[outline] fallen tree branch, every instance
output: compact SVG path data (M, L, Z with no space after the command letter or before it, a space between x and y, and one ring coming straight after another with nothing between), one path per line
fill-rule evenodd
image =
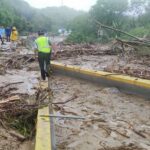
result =
M10 97L5 100L0 101L0 105L2 105L9 102L20 100L20 97L17 95Z
M12 131L10 131L9 134L13 136L14 137L15 137L20 141L22 142L25 141L26 138L22 135L16 132Z
M73 96L67 100L63 102L57 102L51 103L55 105L61 104L65 104L77 98L79 96L75 95Z
M24 64L28 63L30 60L34 59L34 57L31 57L24 62L22 63Z
M134 48L136 48L132 46L134 45L136 46L139 45L144 45L150 47L150 44L148 44L144 42L144 43L140 41L128 41L117 38L116 39L117 41L124 44L124 45L131 46Z
M120 131L114 129L110 129L113 131L119 134L124 137L129 138L131 138L129 136L125 135L125 134L120 132Z
M105 28L115 31L125 34L141 42L148 43L146 44L150 45L149 41L145 41L140 38L130 34L126 32L119 29L114 28L103 24L95 19L94 20L95 22L102 27Z
M146 136L133 128L132 131L138 135L144 138L146 138Z
M17 82L6 84L5 86L1 87L0 88L5 88L11 85L20 84L25 82L20 81L22 82Z

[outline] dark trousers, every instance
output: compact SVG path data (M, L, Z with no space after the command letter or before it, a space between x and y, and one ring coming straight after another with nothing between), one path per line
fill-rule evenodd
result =
M4 41L2 36L0 35L1 44L4 44Z
M6 38L7 42L10 42L10 35L6 35Z
M49 72L50 68L50 60L51 54L49 53L45 53L39 52L38 55L38 59L41 72L41 76L44 81L47 75L48 78L49 76L50 70Z

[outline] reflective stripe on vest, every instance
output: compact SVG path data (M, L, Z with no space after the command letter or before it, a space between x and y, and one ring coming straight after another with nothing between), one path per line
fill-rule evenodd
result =
M51 51L51 50L48 39L48 38L43 36L36 39L38 40L35 41L37 45L38 49L39 52L48 53L52 52Z

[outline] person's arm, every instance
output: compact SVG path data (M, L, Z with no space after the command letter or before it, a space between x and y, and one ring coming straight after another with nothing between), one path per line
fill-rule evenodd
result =
M38 56L38 48L36 42L34 44L34 53L35 61Z

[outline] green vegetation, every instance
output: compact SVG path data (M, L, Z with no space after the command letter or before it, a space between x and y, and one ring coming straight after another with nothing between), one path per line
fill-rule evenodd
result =
M131 0L130 5L128 0L97 0L97 3L91 8L89 12L76 11L73 9L66 7L49 7L42 9L36 9L32 7L26 2L22 0L0 0L0 25L8 26L12 26L14 25L18 28L20 32L29 32L33 31L34 32L40 30L40 29L55 33L60 28L72 29L72 34L68 37L67 41L76 43L87 42L107 42L117 37L125 38L126 39L130 39L130 37L124 35L118 32L113 31L105 28L100 28L100 26L95 23L95 19L105 25L120 29L136 36L143 37L150 37L150 0Z
M37 117L37 110L29 110L27 111L23 110L23 112L19 112L17 115L13 115L13 112L11 115L7 113L5 114L4 115L4 120L6 121L4 121L9 127L14 129L24 136L26 138L32 138L35 134L36 119ZM21 111L20 109L19 111Z
M36 119L37 115L37 111L33 111L35 112L31 112L27 114L23 114L18 116L19 117L9 119L8 122L10 127L15 129L16 130L26 138L32 138L35 134Z
M137 27L130 30L129 33L133 35L138 37L142 37L150 35L150 27L146 27L142 26L141 27ZM130 38L126 36L125 36L123 37Z
M41 29L47 31L52 31L52 32L56 31L61 27L66 28L69 23L77 16L83 14L83 12L79 11L66 7L58 7L60 8L55 7L51 7L43 9L37 9L33 8L26 2L22 0L0 0L0 25L7 26L16 26L19 30L21 32L25 31L29 32L33 31L37 31Z
M75 18L72 24L71 25L72 33L69 37L68 40L74 42L79 42L77 43L83 42L96 41L107 42L112 39L116 37L120 37L128 39L130 39L130 37L126 36L123 34L104 28L100 28L100 26L95 23L95 19L101 23L114 28L120 29L136 36L141 37L146 36L150 36L150 1L148 0L131 0L131 4L129 6L128 0L97 0L97 2L91 9L88 14L86 14L85 18L88 16L88 19L82 19L84 18L79 17Z
M86 14L79 16L74 19L74 20L70 23L69 28L70 26L73 32L72 33L67 40L69 42L74 41L72 42L79 43L86 41L89 42L94 42L94 40L96 37L96 35L93 24L90 19L90 16Z

